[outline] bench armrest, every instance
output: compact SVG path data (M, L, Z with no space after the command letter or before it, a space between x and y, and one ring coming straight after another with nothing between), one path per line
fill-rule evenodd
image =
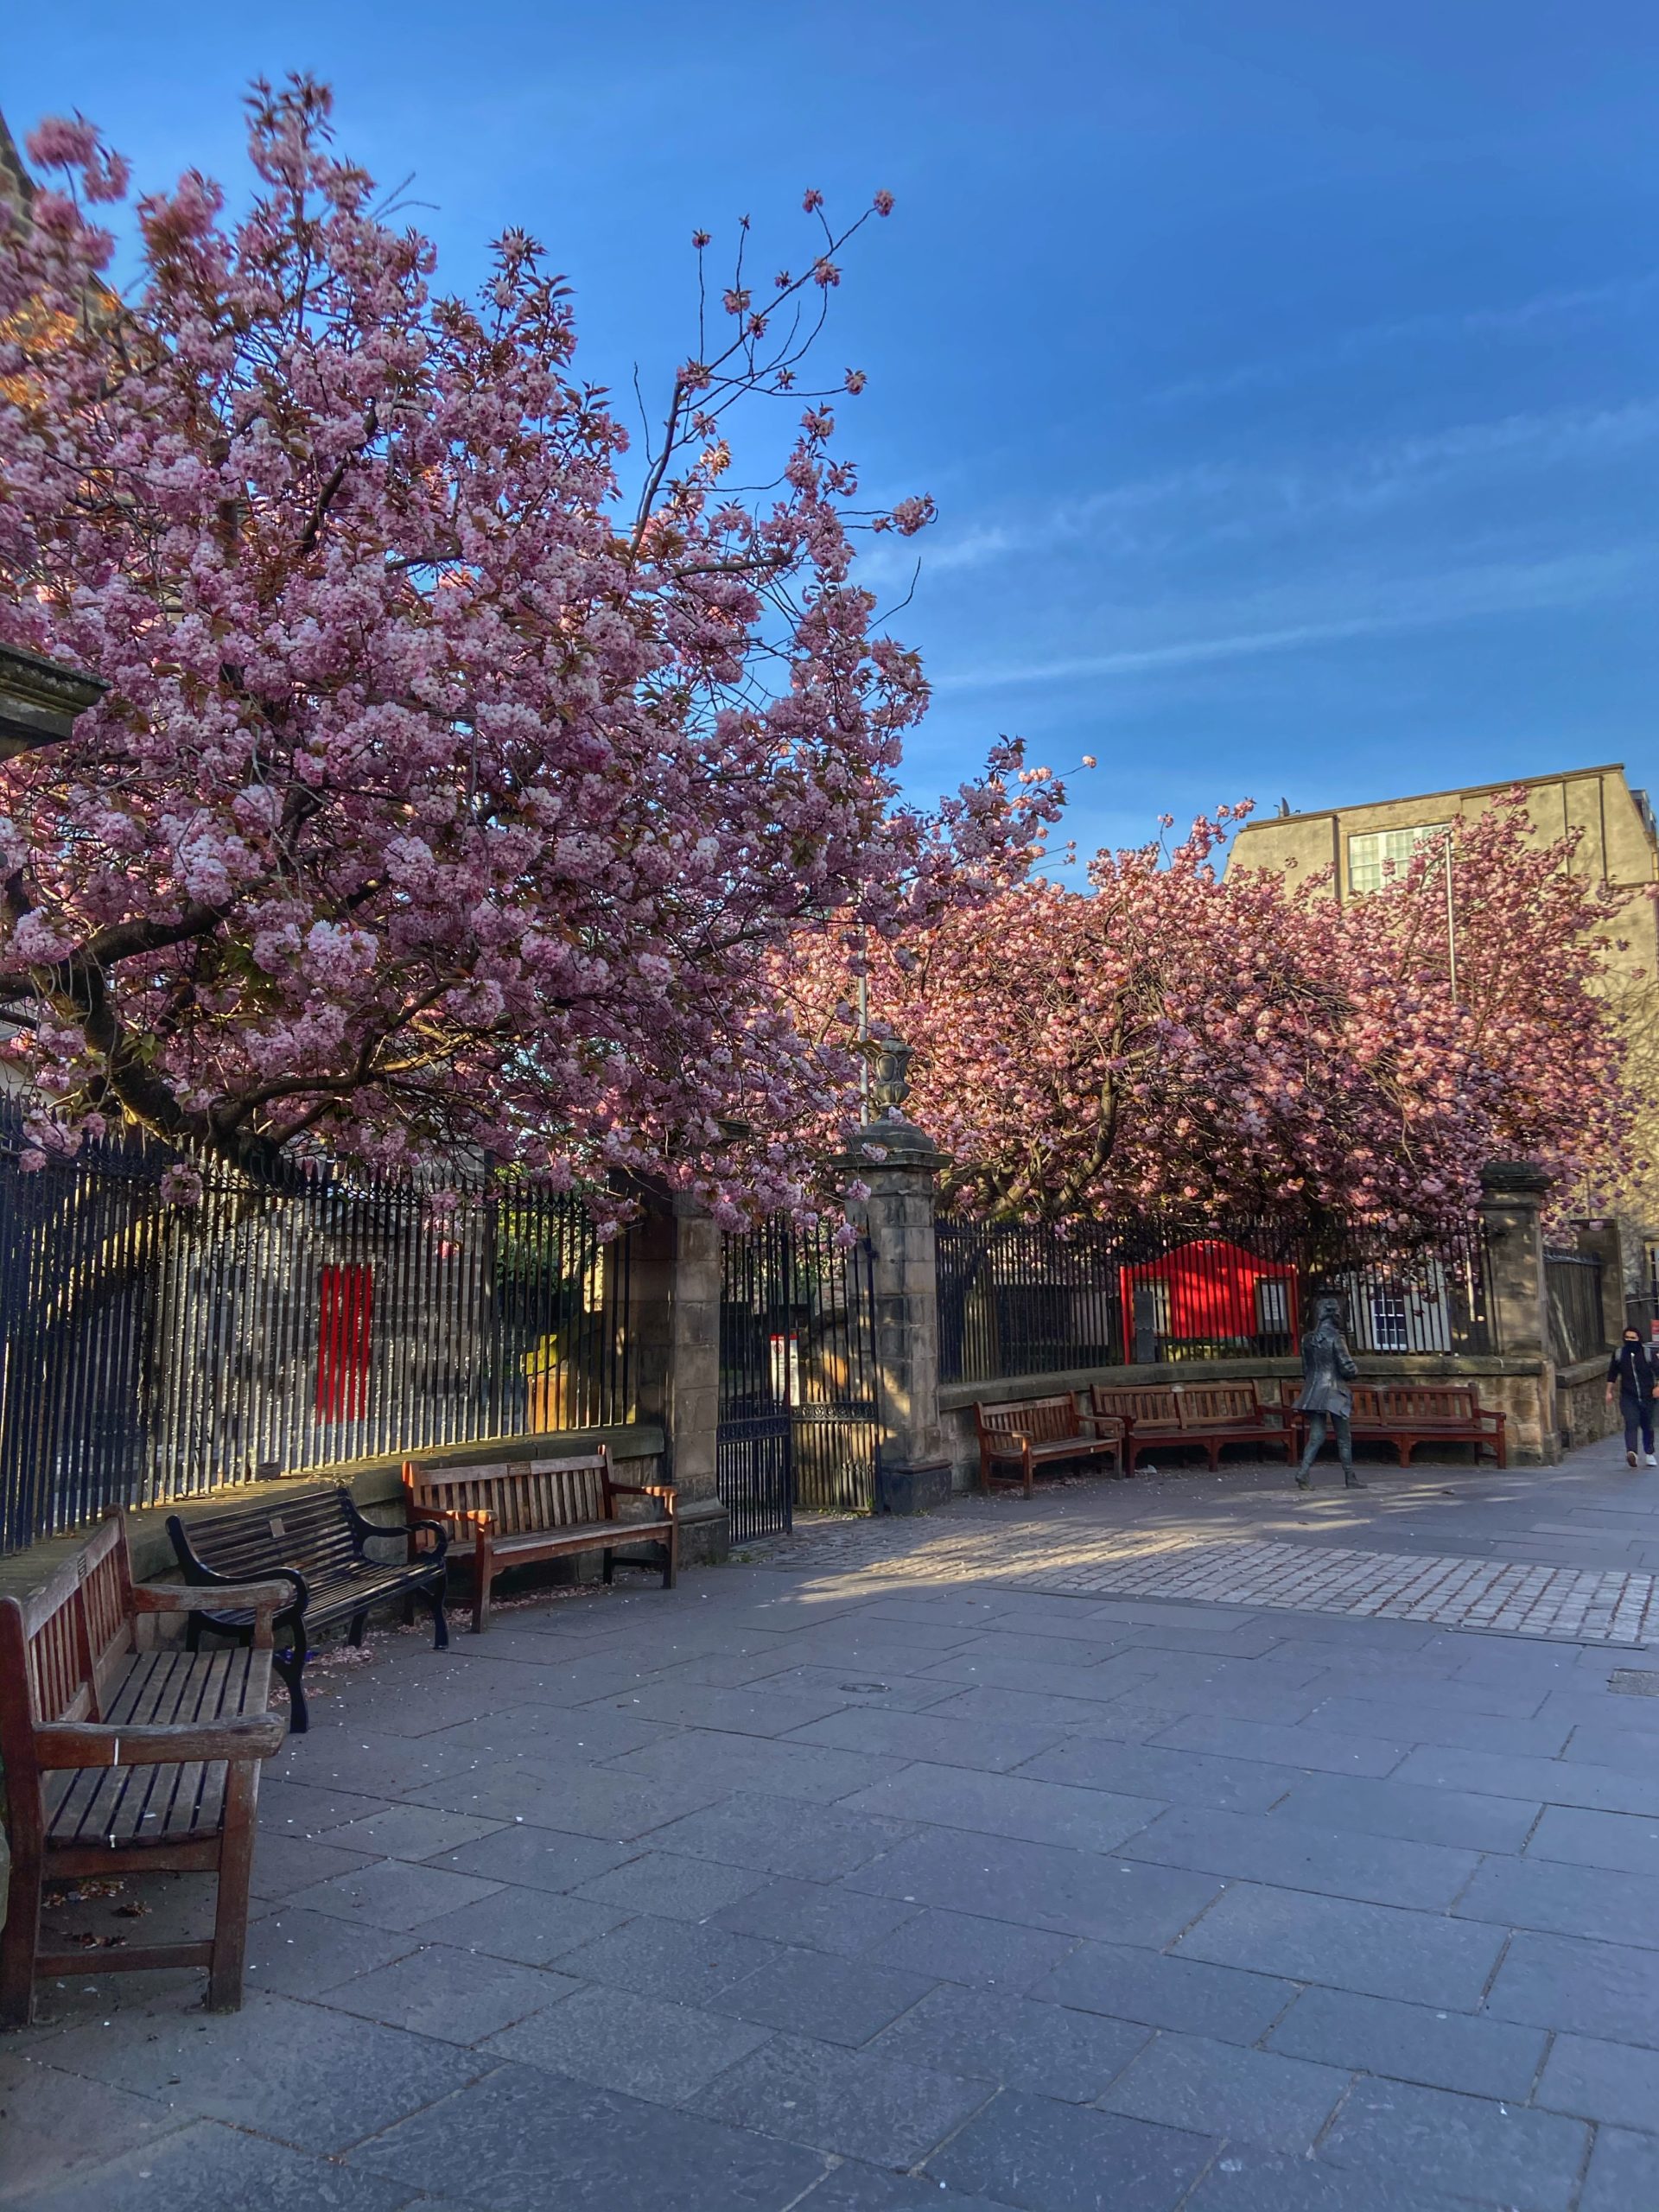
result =
M607 1484L611 1495L638 1496L653 1497L663 1501L666 1507L668 1517L674 1517L677 1512L677 1493L676 1486L665 1484L638 1484L612 1481Z
M210 1587L134 1585L131 1595L135 1611L192 1613L243 1609L274 1615L291 1604L294 1595L294 1581L286 1577L251 1583L222 1582Z
M134 1585L131 1593L134 1613L209 1613L242 1610L251 1611L254 1616L252 1640L255 1649L271 1649L276 1616L304 1603L305 1589L300 1577L284 1570L274 1570L270 1578L252 1584L219 1580L208 1586Z
M410 1553L441 1561L448 1548L449 1535L441 1516L429 1518L426 1510L400 1500L404 1517L394 1522L376 1522L362 1513L346 1491L341 1491L342 1503L353 1533L359 1543L373 1541L403 1541Z
M38 1764L44 1770L173 1764L208 1763L269 1758L282 1747L287 1724L281 1713L232 1717L218 1722L187 1726L97 1723L63 1724L35 1731L33 1742Z
M388 1535L405 1535L409 1541L409 1554L411 1561L419 1557L443 1558L453 1538L452 1524L468 1524L476 1531L487 1531L493 1524L493 1516L486 1510L461 1508L446 1510L424 1506L405 1500L408 1524L402 1531L394 1528L377 1529L377 1533Z

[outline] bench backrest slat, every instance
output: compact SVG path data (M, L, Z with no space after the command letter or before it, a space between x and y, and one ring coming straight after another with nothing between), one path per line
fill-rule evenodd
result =
M1174 1429L1179 1425L1178 1395L1173 1386L1096 1385L1092 1389L1093 1408L1096 1414L1118 1415L1141 1429L1161 1427Z
M1473 1386L1464 1384L1389 1384L1380 1387L1383 1418L1406 1422L1414 1419L1461 1421L1473 1420L1478 1414L1478 1400Z
M33 1769L28 1743L35 1728L102 1717L102 1688L135 1645L130 1567L124 1517L113 1513L49 1581L26 1601L7 1600L0 1649L0 1755L20 1778Z
M1256 1386L1251 1382L1185 1384L1175 1394L1183 1427L1196 1428L1261 1421L1262 1408Z
M599 1522L608 1518L609 1458L604 1446L593 1453L569 1459L501 1462L472 1466L428 1467L414 1462L405 1463L403 1482L410 1503L452 1516L451 1530L458 1539L466 1527L458 1516L468 1512L488 1512L496 1534L505 1536L527 1535Z
M1020 1433L1037 1441L1058 1440L1079 1436L1082 1427L1075 1394L1070 1392L1038 1398L975 1407L976 1421L981 1435Z
M273 1566L293 1567L313 1583L347 1571L358 1558L357 1544L340 1486L327 1484L278 1498L194 1516L183 1523L184 1536L197 1560L216 1573L240 1580L256 1580Z

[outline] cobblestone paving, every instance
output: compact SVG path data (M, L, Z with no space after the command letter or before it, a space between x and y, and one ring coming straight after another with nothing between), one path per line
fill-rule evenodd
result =
M1417 1620L1466 1630L1632 1647L1659 1639L1659 1577L1650 1571L1602 1569L1467 1555L1296 1542L1242 1532L1215 1542L1200 1519L1125 1521L1102 1514L1083 1527L1073 1515L1036 1516L1015 1499L973 1497L922 1521L839 1520L808 1524L756 1556L760 1564L904 1581L982 1580L1060 1595L1126 1594L1365 1618ZM1179 1494L1179 1484L1165 1483L1161 1495ZM1402 1480L1398 1492L1428 1486ZM1545 1534L1563 1533L1560 1524L1546 1522Z
M1020 1578L1021 1586L1067 1594L1128 1593L1363 1617L1428 1621L1445 1627L1633 1646L1646 1643L1656 1623L1654 1575L1516 1564L1456 1555L1403 1554L1356 1549L1243 1541L1179 1548L1148 1558L1114 1560Z

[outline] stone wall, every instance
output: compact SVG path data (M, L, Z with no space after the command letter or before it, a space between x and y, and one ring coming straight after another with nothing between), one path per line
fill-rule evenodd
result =
M1609 1435L1621 1433L1622 1425L1617 1397L1611 1405L1606 1402L1606 1358L1599 1357L1557 1371L1557 1414L1563 1451L1570 1450Z

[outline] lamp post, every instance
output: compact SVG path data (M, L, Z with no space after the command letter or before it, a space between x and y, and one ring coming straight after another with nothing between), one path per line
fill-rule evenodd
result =
M1454 1005L1458 996L1457 960L1453 893L1452 854L1452 830L1448 825L1444 838L1445 887L1450 994Z
M103 679L18 647L0 644L0 761L69 737L77 716L95 702L107 687Z

